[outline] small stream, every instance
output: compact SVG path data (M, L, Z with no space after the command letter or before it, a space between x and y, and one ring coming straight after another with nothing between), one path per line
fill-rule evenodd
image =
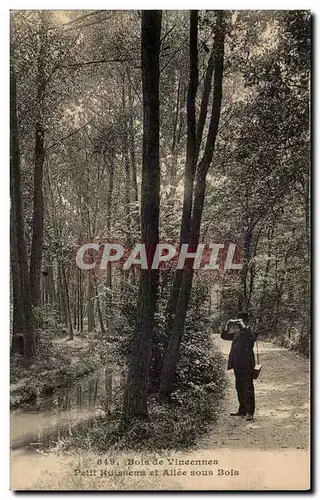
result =
M11 443L11 450L30 446L34 448L39 448L51 438L54 440L59 438L60 433L73 432L71 427L100 415L104 415L104 410L112 408L113 393L116 388L123 384L124 378L124 372L114 367L107 368L103 367L89 375L77 380L71 385L57 389L50 395L39 397L33 401L25 404L10 413Z

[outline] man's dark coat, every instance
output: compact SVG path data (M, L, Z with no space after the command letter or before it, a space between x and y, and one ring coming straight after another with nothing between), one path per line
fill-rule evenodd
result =
M239 369L247 371L253 370L255 365L255 359L253 349L254 345L257 335L251 331L250 326L245 328L241 328L240 332L234 333L229 332L225 330L221 333L221 339L233 341L232 342L231 348L228 360L228 364L227 369Z

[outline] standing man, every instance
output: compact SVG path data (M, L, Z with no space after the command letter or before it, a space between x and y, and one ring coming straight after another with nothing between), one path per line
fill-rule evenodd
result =
M231 319L227 322L226 326L221 335L222 339L232 341L228 362L227 370L233 369L235 376L235 382L239 403L239 408L237 412L229 414L232 416L245 416L247 421L252 421L255 409L255 400L253 380L253 374L255 363L253 348L257 337L256 333L252 332L249 325L249 316L247 312L239 312L236 319Z

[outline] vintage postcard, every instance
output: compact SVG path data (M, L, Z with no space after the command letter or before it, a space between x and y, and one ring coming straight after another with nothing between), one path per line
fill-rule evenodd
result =
M12 10L10 14L10 328L11 490L304 491L310 490L310 107L311 13L304 10Z

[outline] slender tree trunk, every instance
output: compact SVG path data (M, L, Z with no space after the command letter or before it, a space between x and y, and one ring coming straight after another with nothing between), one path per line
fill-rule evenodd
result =
M183 243L188 243L189 239L192 205L192 198L194 177L196 166L196 110L195 106L198 81L198 11L190 11L190 24L189 47L190 60L189 61L190 66L189 71L189 84L187 102L187 148L186 163L184 181L184 190L183 209L180 232L180 248ZM170 331L172 327L172 322L176 311L183 271L181 270L176 270L167 309L167 329Z
M196 110L195 105L198 82L198 11L190 11L190 75L187 102L187 148L186 163L184 183L184 194L182 219L180 231L180 244L188 242L189 236L192 205L192 197L194 176L196 168Z
M274 220L272 226L268 228L267 235L267 260L266 264L263 278L263 282L261 296L259 308L258 326L258 330L260 333L261 326L264 322L265 308L265 304L267 287L267 283L271 265L272 249L272 243L274 232Z
M109 178L108 182L107 205L107 232L109 238L111 234L112 220L112 205L113 199L114 177L114 173L115 169L114 160L115 150L111 147L111 152L107 160L105 153L103 153L103 158L107 166ZM108 263L106 273L106 282L107 290L105 298L105 311L107 328L110 329L111 324L112 306L112 270L111 265L112 264Z
M60 319L62 323L67 325L67 317L64 294L64 290L62 274L61 267L60 257L63 253L61 248L59 247L60 255L57 259L57 287L55 290L53 274L53 268L52 271L53 287L53 291L58 308L59 312ZM61 229L59 226L57 213L55 203L54 196L51 184L49 168L46 169L47 179L48 193L48 197L51 201L50 212L52 215L54 235L56 239L56 241L61 242ZM52 264L50 267L52 268Z
M138 194L137 171L136 158L135 147L134 124L134 99L132 93L131 84L128 87L129 114L128 124L129 136L129 146L130 154L131 170L132 182L133 200L136 204L137 214L135 218L136 231L139 232L140 230L140 218L138 210Z
M217 18L217 24L215 38L215 67L213 100L211 117L207 139L204 153L198 167L190 231L189 244L194 251L197 247L199 242L201 222L205 196L206 180L207 173L211 163L219 126L222 96L225 27L223 11L218 11ZM172 392L181 341L184 332L185 322L188 307L191 293L193 277L192 259L188 259L185 265L182 276L182 280L179 292L175 316L169 336L169 342L165 353L160 386L160 399L168 399Z
M128 131L128 121L126 104L125 83L125 76L123 76L122 93L122 105L123 121L122 125L123 129L123 156L125 168L125 206L126 228L127 231L126 244L129 245L131 244L131 214L130 206L131 198L130 194L131 188L130 165L129 154Z
M95 327L94 306L94 291L92 281L91 271L89 271L88 276L87 300L87 307L88 327L88 333L92 332Z
M67 318L67 322L69 331L69 340L73 340L73 332L72 319L70 301L70 297L68 283L65 268L63 262L61 265L61 270L63 283L64 291L65 302Z
M161 19L161 11L142 11L142 25L141 48L142 70L143 106L144 115L143 124L143 155L141 207L142 242L146 245L149 267L151 264L155 249L159 239L160 174L159 149L159 66ZM132 352L129 364L129 368L124 400L123 415L123 423L129 423L133 418L144 419L148 418L147 397L151 349L153 338L154 319L157 301L159 274L158 270L141 270L138 300L136 325Z
M47 268L48 272L47 278L48 282L48 290L49 300L50 304L55 305L56 305L57 301L56 291L54 279L54 274L53 267L51 259L49 259Z
M181 111L181 94L182 80L183 76L180 70L177 83L177 93L174 114L173 130L173 134L171 146L171 160L168 168L169 172L167 183L170 188L168 195L168 202L173 208L175 203L175 196L177 185L177 155L178 157L177 147L179 143L179 119ZM176 70L174 70L174 78L176 84Z
M128 112L126 104L125 81L125 76L123 76L122 98L123 116L123 154L125 169L125 178L124 182L125 186L125 208L126 230L126 239L125 244L127 248L131 248L133 244L132 233L131 208L131 192L132 182L130 169L129 148L129 140L128 117ZM126 271L123 271L122 276L123 296L126 296L128 292L130 272L130 270Z
M77 300L76 309L76 328L79 333L80 329L80 292L81 294L80 287L80 274L81 270L78 268L76 272L76 286L77 290L76 293L76 302Z
M107 229L108 235L110 238L110 234L112 225L112 205L113 199L114 179L114 175L115 169L114 158L115 152L114 148L112 148L109 159L108 157L107 159L104 153L103 158L106 163L108 172L109 180L108 184L107 203L106 210L107 208Z
M82 332L83 332L83 293L82 276L80 268L79 271L79 331Z
M59 307L61 318L62 323L66 325L68 325L67 313L66 304L65 298L64 287L62 272L62 264L58 262L58 289Z
M102 312L101 305L100 296L99 298L99 293L97 281L96 277L94 281L97 306L98 315L100 327L103 334L106 334L106 330L105 330Z
M45 149L44 148L44 125L43 120L45 89L45 30L40 35L40 43L37 67L37 115L35 133L34 171L34 189L33 212L33 229L30 262L30 285L32 302L36 307L40 302L40 283L42 259L43 241L44 202L43 201L43 170ZM42 17L42 30L45 29L44 17Z
M16 353L23 354L23 343L24 321L24 315L21 291L20 269L19 262L19 258L17 250L17 245L14 210L14 195L13 176L11 172L10 179L10 195L11 199L10 216L10 255L11 275L12 297L13 306L12 317L12 346L11 353Z
M27 261L27 257L24 228L23 209L23 205L21 193L21 172L20 159L19 136L19 128L17 112L17 96L16 83L13 54L11 49L10 86L10 168L13 184L13 203L15 218L15 225L17 250L19 261L20 275L21 293L24 316L24 354L26 361L31 361L36 355L36 336L30 290Z
M182 73L180 72L178 80L177 93L174 118L173 135L171 149L171 154L174 155L176 150L178 134L178 124L180 111L181 95L182 77ZM170 183L171 185L175 185L176 179L176 162L172 162L174 163L171 165L170 174Z
M207 114L209 99L211 90L213 73L215 60L215 45L213 45L209 59L208 64L206 71L204 83L199 116L196 133L196 162L198 158L200 151Z
M75 275L73 278L73 286L72 284L73 292L73 302L72 300L73 305L72 310L73 308L73 326L74 330L77 330L78 318L78 292L77 273L77 268L75 271Z

